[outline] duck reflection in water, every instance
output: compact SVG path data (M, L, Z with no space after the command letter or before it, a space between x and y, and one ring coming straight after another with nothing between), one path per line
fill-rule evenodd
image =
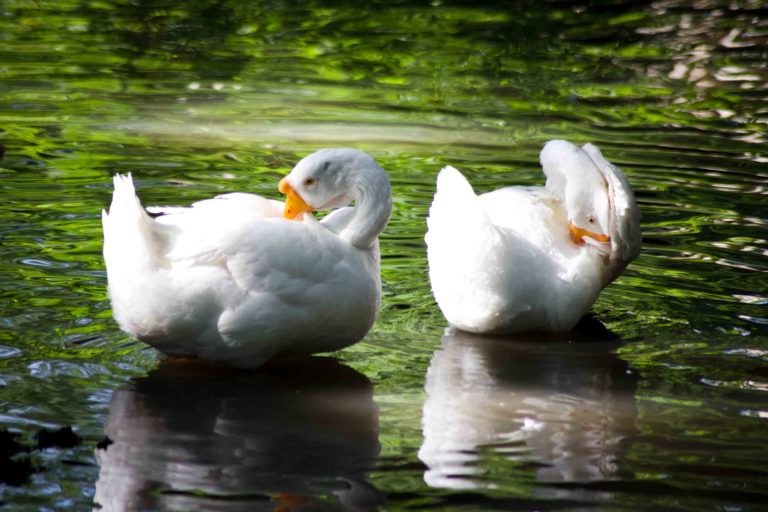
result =
M634 396L636 381L625 363L612 352L621 345L596 320L581 324L581 340L572 343L521 336L510 338L488 338L449 329L442 339L442 347L434 354L426 379L427 398L423 408L423 443L418 455L428 468L423 477L429 486L459 489L491 488L503 485L503 480L532 485L534 495L545 498L594 499L600 496L571 483L616 479L619 475L621 441L633 432L637 411Z
M276 361L255 372L207 367L192 363L167 362L126 389L115 391L105 432L114 443L96 453L101 467L94 500L103 510L116 511L144 509L185 510L371 510L380 507L384 496L366 481L366 474L378 456L378 410L374 401L372 384L365 376L333 359L316 357L293 361Z

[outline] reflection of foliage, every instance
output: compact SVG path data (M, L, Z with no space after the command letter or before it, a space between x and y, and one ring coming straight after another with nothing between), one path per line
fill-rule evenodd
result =
M129 68L125 72L130 75L145 70L157 72L164 70L177 72L191 68L193 72L226 79L236 76L250 59L227 42L239 27L241 14L233 2L212 2L205 0L192 1L181 4L146 0L138 2L116 2L107 9L94 7L86 3L79 11L89 19L89 32L102 35L106 40L114 43L115 54L128 57Z
M442 491L426 490L415 454L421 441L419 420L425 373L445 325L430 292L424 253L424 224L438 168L449 163L461 168L481 192L507 184L542 184L537 155L543 141L555 137L596 142L630 177L643 211L644 253L596 303L595 314L628 342L619 354L639 374L640 436L628 450L635 478L657 478L673 463L672 479L700 489L689 462L715 445L733 449L723 463L706 466L711 475L743 467L745 489L757 480L758 441L764 433L765 306L765 82L764 8L752 1L576 2L408 1L273 0L259 3L230 0L157 1L7 0L0 10L0 138L7 151L0 164L3 192L0 196L0 399L11 427L25 432L31 424L58 421L76 424L91 446L99 438L110 390L155 364L157 354L122 335L111 321L100 252L99 210L109 203L110 173L133 171L145 202L183 204L218 193L242 189L276 197L275 182L301 156L322 145L350 144L370 151L391 174L395 195L393 219L382 237L384 301L379 321L366 341L340 353L341 358L373 380L381 413L382 470L374 476L401 503L453 505ZM83 465L77 484L65 483L65 494L82 500L96 469ZM644 504L616 489L614 504ZM510 474L504 486L513 491L520 480ZM51 476L53 483L70 476L66 468ZM473 503L493 503L489 497L468 496ZM514 492L530 496L535 489L527 484ZM495 479L500 464L486 460ZM90 447L76 460L91 461Z

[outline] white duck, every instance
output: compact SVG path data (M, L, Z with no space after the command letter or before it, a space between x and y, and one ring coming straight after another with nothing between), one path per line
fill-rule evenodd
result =
M104 249L113 313L122 330L170 355L192 356L241 367L257 367L278 353L303 354L336 350L360 341L372 326L379 307L381 290L378 236L388 221L391 209L391 190L388 175L369 155L355 149L322 149L302 159L280 183L280 191L288 195L286 204L250 194L233 193L198 202L189 207L151 208L146 212L137 198L131 176L115 176L113 198L109 212L103 211ZM306 211L341 208L318 222ZM343 208L353 200L356 206Z
M547 143L541 152L540 160L547 179L545 187L507 187L478 196L460 172L451 167L444 168L437 178L437 190L429 214L426 238L430 280L435 298L447 320L461 330L478 333L507 333L531 331L564 332L571 330L596 300L602 288L618 277L630 261L639 255L641 243L639 213L633 193L623 172L606 160L595 145L587 144L580 148L566 141L555 140Z

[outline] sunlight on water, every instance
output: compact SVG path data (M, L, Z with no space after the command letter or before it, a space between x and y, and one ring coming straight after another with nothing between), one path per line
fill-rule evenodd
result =
M650 508L757 510L765 500L768 374L767 201L766 11L760 1L545 3L508 9L491 2L373 3L353 7L331 2L92 2L11 0L0 5L0 404L0 422L30 447L38 430L71 425L84 441L75 447L36 449L24 454L36 468L25 484L1 487L0 499L19 510L90 509L95 501L114 511L141 502L151 509L497 509ZM381 239L384 298L378 322L364 341L327 359L299 362L252 374L160 364L157 352L121 333L111 317L101 253L100 210L109 204L113 172L132 172L144 203L184 205L223 192L246 191L277 198L277 182L300 158L323 146L356 146L372 154L392 177L393 217ZM538 151L553 137L594 143L628 175L642 212L643 253L594 305L591 318L565 342L534 338L486 339L449 332L429 290L423 237L436 174L445 164L460 168L480 193L511 184L542 185Z
M268 149L282 149L331 145L379 145L396 146L401 145L421 147L430 146L452 146L503 147L510 143L510 137L504 132L477 129L461 130L405 123L401 124L392 123L383 125L360 123L297 122L284 121L259 124L251 122L233 126L225 122L217 125L213 123L183 124L140 123L124 125L118 128L149 136L159 136L175 139L191 137L204 138L208 144L226 146L239 142L244 144L256 141L268 141L261 145Z

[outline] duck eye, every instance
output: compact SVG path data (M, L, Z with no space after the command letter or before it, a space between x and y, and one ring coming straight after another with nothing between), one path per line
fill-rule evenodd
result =
M590 216L587 217L588 222L592 224L594 223L594 217L590 215Z
M317 182L316 178L306 178L303 185L308 187L313 185Z

